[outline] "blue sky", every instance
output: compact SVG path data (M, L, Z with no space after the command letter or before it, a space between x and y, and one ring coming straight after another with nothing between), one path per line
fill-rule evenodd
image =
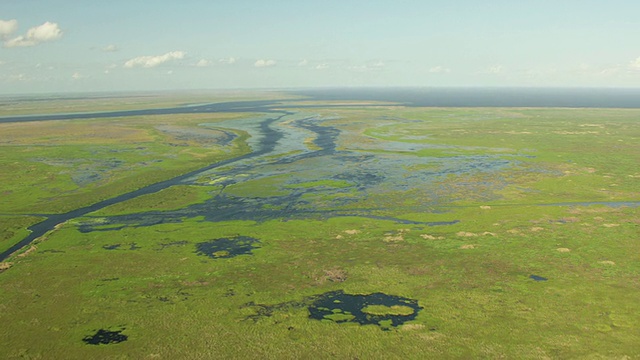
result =
M50 92L314 87L328 86L501 86L640 87L640 2L615 0L430 1L426 0L364 1L246 0L224 1L187 0L177 1L110 0L0 0L0 93L9 94Z

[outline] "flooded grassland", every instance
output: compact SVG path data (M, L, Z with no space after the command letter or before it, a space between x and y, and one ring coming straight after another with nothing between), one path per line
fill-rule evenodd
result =
M43 235L4 260L0 280L0 358L106 358L126 355L131 358L380 358L542 358L639 356L640 314L636 311L640 273L640 213L640 110L606 109L416 108L401 106L334 106L312 102L299 108L268 106L268 112L168 115L1 124L2 172L2 247L8 248L27 234L26 227L45 218L61 224L43 229Z

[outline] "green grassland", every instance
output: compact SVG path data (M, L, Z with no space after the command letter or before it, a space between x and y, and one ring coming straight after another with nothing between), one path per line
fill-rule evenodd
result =
M311 133L300 138L308 149L269 155L236 173L225 167L193 181L123 202L65 223L8 260L12 266L0 274L0 358L73 359L300 359L549 358L628 359L640 357L640 313L637 309L640 280L640 207L618 204L640 201L640 110L607 109L466 109L381 107L355 107L314 109L319 125L338 129L337 149L344 157L316 156L277 163L306 151L318 155ZM2 124L13 133L0 131L3 200L0 246L19 238L36 218L18 215L68 210L220 160L249 152L246 133L225 146L175 138L176 129L203 128L197 124L255 116L247 113L56 122L46 122L38 133L28 124ZM395 327L388 322L357 324L353 314L337 311L321 320L310 318L310 310L320 295L337 291L355 295L382 293L414 300L422 308L416 313L410 306L370 304L360 310L369 318L417 315ZM273 211L273 218L214 221L187 211L213 202L210 212L238 203L247 204L243 211ZM101 328L128 336L124 342L96 345L82 342ZM70 173L91 165L105 180L82 185L72 182ZM163 221L140 225L126 217L166 215ZM211 244L234 244L238 245L208 256L202 249ZM123 162L116 171L102 168L111 157ZM148 169L134 165L160 158L164 160ZM114 135L86 139L90 132ZM344 165L346 154L359 161ZM170 146L181 140L185 146ZM293 212L279 213L289 206Z
M32 225L43 220L43 218L34 216L0 216L0 252L7 250L9 248L27 236L28 234L27 228Z
M58 213L89 205L98 201L197 169L211 163L240 155L250 151L244 142L247 133L238 132L235 140L228 144L220 144L219 139L223 133L217 130L205 128L199 125L241 117L237 114L200 115L127 117L123 118L0 124L0 166L3 170L0 174L0 184L4 200L0 205L0 213ZM193 128L202 138L190 139L184 137Z

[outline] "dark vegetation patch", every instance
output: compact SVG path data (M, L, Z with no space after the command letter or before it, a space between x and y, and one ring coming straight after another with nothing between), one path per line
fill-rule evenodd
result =
M183 289L180 289L174 293L169 294L169 295L162 296L158 296L155 298L161 302L162 302L174 304L179 301L188 301L192 295L191 293L187 292Z
M110 245L103 245L102 248L106 250L118 250L122 248L122 244L112 244ZM135 242L131 242L133 243L128 244L129 246L128 250L136 250L141 249Z
M82 233L88 233L94 231L118 231L126 227L127 226L120 225L122 226L114 226L110 227L108 226L104 227L101 223L101 225L89 224L82 224L78 225L78 230Z
M196 254L208 256L215 259L222 258L229 258L244 254L251 254L253 249L258 248L259 240L250 237L242 236L238 236L230 238L221 238L196 244Z
M373 215L371 209L314 209L311 203L300 199L301 194L314 191L310 190L291 194L286 196L278 196L263 198L245 198L222 194L201 204L195 204L183 209L163 212L156 211L133 214L105 217L99 225L89 222L78 224L78 230L83 233L88 233L94 231L118 231L127 227L146 227L160 224L181 223L187 219L203 216L205 221L214 222L245 220L260 222L276 219L282 219L286 221L292 219L326 219L334 217L362 217L372 219L394 221L401 224L435 226L454 225L460 220L431 222L416 221L387 216Z
M235 133L218 129L215 130L198 128L186 128L168 125L164 125L162 126L158 126L157 129L171 136L176 140L200 143L201 145L214 144L223 146L228 145L238 136Z
M240 308L252 308L255 312L255 314L250 315L245 318L245 320L251 320L256 322L262 318L271 317L276 311L280 311L295 308L303 308L309 305L309 303L316 297L309 297L301 301L295 301L285 302L273 305L261 304L250 302L245 304ZM235 296L235 292L231 292L234 294L229 296Z
M388 330L392 327L396 327L408 321L414 320L421 308L416 300L380 293L375 293L367 295L357 295L347 294L341 290L326 293L318 297L308 308L310 318L320 320L329 320L339 323L349 322L364 325L372 324L380 326L384 330Z
M183 246L189 243L188 241L184 240L180 241L178 241L166 243L161 243L159 244L160 248L156 250L159 250L157 251L164 250L165 248L179 246Z
M102 329L98 330L94 335L89 335L83 338L83 341L87 344L93 345L108 344L114 344L126 341L128 338L128 336L121 333L126 329L122 328L122 329L115 331L106 330Z
M65 251L61 250L52 249L48 249L46 250L42 250L41 253L65 253Z
M529 278L534 280L535 281L545 281L549 280L547 278L536 275L530 275Z
M381 183L385 181L385 177L381 174L377 174L373 172L369 171L356 170L338 174L332 177L333 179L347 181L352 182L357 184L359 190L363 190L369 187L372 187Z

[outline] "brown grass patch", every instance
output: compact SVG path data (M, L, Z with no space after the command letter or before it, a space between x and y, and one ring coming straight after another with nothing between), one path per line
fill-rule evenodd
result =
M478 236L477 234L469 232L459 231L461 232L456 233L457 236L466 237L474 237Z
M13 263L9 262L0 262L0 271L3 271L8 269L12 267L13 265Z
M341 268L337 267L335 268L323 270L323 276L315 276L314 278L317 283L322 284L327 281L336 282L343 282L347 280L348 276L347 271Z
M361 233L359 232L361 231L354 229L350 229L352 230L346 230L344 231L346 234L353 235Z
M568 248L558 248L556 249L558 252L565 253L572 251Z
M616 263L612 261L606 260L604 261L599 261L599 264L607 265L611 265L612 266L616 265Z
M28 255L37 250L37 247L34 245L32 245L29 249L22 253L16 256L20 258L28 256Z
M421 330L425 328L426 328L426 326L422 324L405 324L400 327L400 330L406 331L410 331Z
M607 228L611 228L620 226L620 224L610 223L606 223L608 224L603 224L602 226Z
M386 237L382 240L385 242L397 242L404 241L404 237L402 235L398 235L396 236L384 236Z
M545 230L544 228L540 227L532 227L530 230L530 231L535 232L537 232Z
M468 245L464 245L460 246L460 249L475 249L475 245L471 244L466 244Z
M618 212L619 210L620 209L609 207L590 207L588 208L576 208L568 210L569 213L574 214L592 214L605 213ZM607 189L600 189L603 190L609 190Z
M211 284L207 281L201 280L198 280L194 281L181 281L181 284L185 286L191 287L196 286L205 286Z
M114 124L108 124L105 122L85 123L81 122L76 124L64 121L53 121L43 122L37 121L33 122L14 123L0 124L0 144L11 144L20 145L24 144L35 145L60 145L94 143L104 144L115 143L133 143L149 141L153 141L155 139L145 130L132 127Z
M491 206L484 205L479 207L481 208L479 209L487 210L491 209Z

